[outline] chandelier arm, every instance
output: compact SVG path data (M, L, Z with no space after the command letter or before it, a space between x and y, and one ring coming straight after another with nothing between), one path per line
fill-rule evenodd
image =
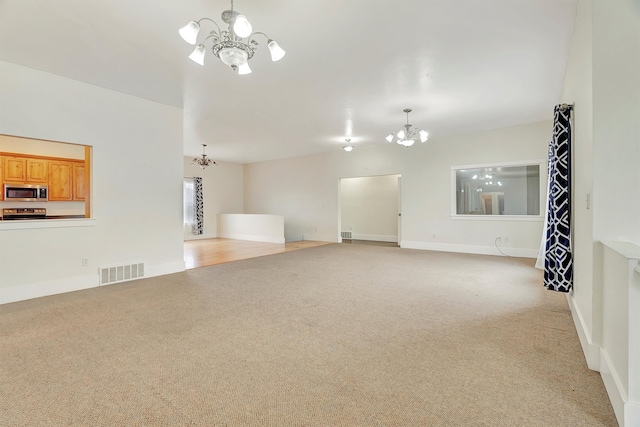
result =
M248 43L249 43L253 40L253 36L257 34L261 34L261 35L265 36L265 38L269 41L271 40L269 36L262 32L254 32L249 36Z
M204 45L204 44L208 39L215 38L222 38L221 34L216 34L212 31L206 38L204 38L200 44Z
M217 22L212 19L204 17L197 21L198 24L202 21L204 20L212 22L217 28L218 32L218 36L221 37L222 33L222 32ZM209 38L208 36L207 38Z

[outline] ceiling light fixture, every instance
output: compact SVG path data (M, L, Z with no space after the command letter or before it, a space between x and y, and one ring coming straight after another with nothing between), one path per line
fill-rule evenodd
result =
M228 30L222 31L216 22L209 18L202 18L197 21L191 21L184 27L179 30L179 34L187 43L195 45L200 28L200 22L204 20L212 22L218 28L211 31L202 42L198 44L188 58L203 66L206 50L205 44L210 40L212 44L211 52L225 64L230 67L240 75L248 74L252 72L248 62L253 56L258 46L258 42L254 39L254 35L260 34L266 38L272 61L277 61L283 58L286 52L263 32L254 32L250 23L245 16L233 8L233 0L231 0L231 9L221 13L221 20L228 25Z
M348 145L343 146L344 151L349 152L351 152L353 149L354 148L350 141L352 140L348 138L345 140L347 144Z
M422 144L428 140L428 134L426 131L416 128L412 129L412 125L409 122L408 115L413 110L408 108L403 110L407 115L407 124L403 125L403 129L397 132L396 136L397 138L395 142L406 147L413 145L418 138ZM394 138L394 134L390 133L385 139L389 142L393 142Z
M203 148L203 153L201 157L198 157L194 158L191 164L195 166L199 166L203 169L211 165L216 165L216 162L211 159L207 158L207 154L206 156L205 151L206 144L202 144Z

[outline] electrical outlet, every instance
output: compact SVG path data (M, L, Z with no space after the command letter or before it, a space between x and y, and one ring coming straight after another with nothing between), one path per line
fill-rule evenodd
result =
M82 266L87 266L89 265L89 261L88 258L82 258Z

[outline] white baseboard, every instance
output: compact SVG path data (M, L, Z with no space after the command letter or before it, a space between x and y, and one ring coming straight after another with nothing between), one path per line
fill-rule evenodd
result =
M260 235L233 234L226 234L224 233L219 236L221 238L225 238L237 240L242 240L263 242L274 243L285 243L285 236L279 237Z
M320 241L327 242L338 243L338 237L334 235L309 234L305 234L302 236L302 240L311 241Z
M624 409L624 424L620 424L628 427L635 426L640 426L640 403L625 402Z
M466 253L486 255L491 255L504 256L495 246L479 246L441 243L414 241L409 241L403 240L400 244L400 248L427 250L449 252ZM538 249L504 247L500 249L508 256L523 258L537 258Z
M601 362L600 367L600 373L619 425L623 427L626 426L638 426L639 424L633 424L628 422L625 417L625 407L628 399L626 393L609 357L605 350L601 348L601 353L600 358Z
M378 235L364 234L360 234L352 233L352 239L357 240L373 241L386 242L398 242L398 235Z
M43 282L0 288L0 304L4 304L14 302L36 298L64 293L93 288L99 286L99 278L97 269L95 269L95 273ZM145 277L151 277L185 271L185 265L183 260L174 262L151 265L145 265Z
M206 234L198 235L190 234L186 234L184 235L184 239L185 241L194 240L205 239L209 239L218 238L217 233L210 233Z
M575 303L571 294L567 294L567 299L574 323L585 358L588 368L595 371L600 371L600 351L601 349L599 345L593 343L591 335L588 333L588 329L585 322L580 309Z
M4 304L19 301L74 291L91 288L99 286L99 279L97 271L93 274L78 276L50 281L21 285L1 288L0 297L0 304Z
M152 277L181 272L186 270L184 259L179 261L169 262L160 264L146 265L145 277Z

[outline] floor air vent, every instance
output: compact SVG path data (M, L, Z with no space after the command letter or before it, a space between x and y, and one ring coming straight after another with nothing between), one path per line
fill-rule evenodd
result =
M341 231L341 237L344 239L352 239L352 232L350 231Z
M109 284L131 280L142 277L144 277L144 263L134 263L136 264L131 264L102 268L99 269L100 279L100 285Z

